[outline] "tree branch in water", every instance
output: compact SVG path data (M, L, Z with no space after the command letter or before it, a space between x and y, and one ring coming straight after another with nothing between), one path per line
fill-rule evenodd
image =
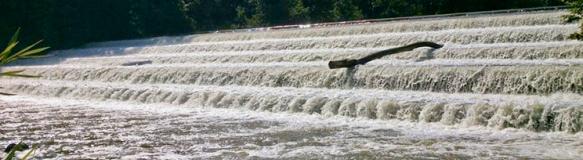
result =
M432 42L418 42L416 43L411 44L404 46L385 50L374 53L360 59L347 59L334 61L330 61L328 65L330 69L347 68L351 68L356 66L357 65L363 65L373 60L381 58L381 57L402 52L410 51L417 48L422 47L431 47L435 49L438 49L443 47L443 45Z

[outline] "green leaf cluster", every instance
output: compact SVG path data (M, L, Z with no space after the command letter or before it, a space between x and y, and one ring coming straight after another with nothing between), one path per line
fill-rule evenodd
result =
M42 41L42 40L22 48L23 49L18 49L20 30L19 28L13 35L8 42L5 48L0 53L0 77L8 76L13 77L18 77L33 78L40 77L37 75L22 74L26 70L21 70L3 71L1 67L5 65L16 61L20 59L26 59L44 57L45 55L45 51L49 49L49 47L37 47ZM15 95L13 94L0 92L0 95Z
M15 159L22 160L26 160L32 158L38 147L36 144L32 146L31 150L30 150L21 158L17 158L16 156L16 152L25 150L25 149L29 147L25 144L21 142L20 142L14 146L5 156L3 159L4 160L11 160Z
M8 41L7 45L4 50L0 54L0 66L7 65L5 64L11 63L19 59L26 59L44 57L44 52L50 47L45 47L35 48L39 44L43 41L42 40L18 50L16 48L19 43L18 39L20 32L19 28L14 34L10 40ZM28 75L24 74L20 74L25 70L17 70L15 71L0 71L0 77L3 76L29 77L39 77L37 76Z
M563 0L569 7L570 14L568 15L563 16L563 18L566 23L571 23L579 21L580 25L580 31L572 34L568 37L572 39L583 40L583 21L580 20L583 18L583 0Z

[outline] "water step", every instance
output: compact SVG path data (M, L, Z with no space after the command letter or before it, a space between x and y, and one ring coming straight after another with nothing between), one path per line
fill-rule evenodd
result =
M292 50L254 51L232 52L207 52L173 53L135 54L128 55L110 56L83 58L69 58L57 57L64 61L60 64L89 64L116 65L141 60L148 60L155 64L184 63L255 63L278 62L328 61L349 58L353 59L363 57L372 53L389 48L354 48L352 49L314 49ZM466 45L446 44L443 48L436 50L432 50L429 48L422 48L411 51L383 57L383 59L410 59L414 60L435 59L534 59L538 60L547 59L572 59L583 58L583 43L576 41L564 41L560 42L515 43L495 44L474 44Z
M480 16L460 17L436 19L427 19L399 21L359 25L345 25L338 27L310 28L303 29L281 30L274 31L254 32L225 33L211 34L201 34L188 36L168 37L163 37L147 39L106 42L96 43L88 45L92 47L132 46L155 45L163 45L200 42L227 41L264 39L278 39L308 37L324 37L346 35L373 34L381 33L402 32L427 31L432 31L454 29L483 28L490 27L519 26L550 25L562 24L561 17L568 13L565 11L552 11L548 12L530 12L527 14L507 14Z
M1 68L7 70L25 69L27 74L43 76L37 79L1 78L0 82L6 91L23 95L51 96L61 98L90 99L96 101L127 101L141 103L158 103L200 107L234 108L258 111L303 113L376 119L393 119L453 125L488 126L495 128L521 128L537 131L556 131L581 132L583 127L583 42L567 40L568 35L578 30L578 24L563 24L559 18L565 11L526 13L416 20L369 24L271 31L209 34L96 43L84 48L53 52L53 57L36 61L22 62L28 66L14 66ZM369 53L419 41L432 41L446 45L442 49L434 50L422 48L413 51L390 56L353 69L329 69L327 65L329 60L361 57Z
M391 61L374 61L355 70L338 69L334 70L328 69L325 62L286 63L226 64L186 64L123 66L104 67L100 66L59 65L51 66L15 67L11 69L27 69L26 73L43 76L42 79L59 80L92 81L146 83L170 83L208 85L242 85L246 86L291 87L344 88L348 87L355 88L414 90L444 92L500 93L513 94L548 94L558 92L566 92L583 94L583 67L579 65L572 66L551 64L545 66L535 61L524 61L526 65L522 66L511 63L506 60L477 60L471 66L472 61L456 60L459 64L447 62L441 66L429 63L440 61L433 60L421 62L411 62L391 65ZM506 61L511 66L488 66L487 61L492 65Z
M18 80L0 80L6 87L10 91L35 95L59 97L64 98L77 98L99 100L131 101L145 103L164 103L197 107L240 108L259 111L282 112L299 112L329 116L335 115L376 119L395 119L426 122L437 122L445 124L478 125L500 128L523 128L535 131L559 131L578 132L583 130L583 99L582 95L558 94L547 96L503 95L485 94L447 94L443 93L354 89L352 90L299 88L280 88L229 86L208 86L149 84L138 84L35 80L26 81Z
M536 26L502 27L462 29L433 31L411 32L387 33L340 36L297 38L275 39L248 40L244 41L200 42L185 44L136 47L102 47L61 51L59 53L66 54L78 52L86 54L93 54L150 53L179 53L200 52L241 51L264 50L287 50L310 49L349 48L378 47L384 47L397 46L422 41L431 41L439 43L473 44L488 43L509 43L532 42L543 42L562 41L567 40L567 36L579 30L577 24L569 24L567 25L546 25Z
M144 58L126 59L121 58L111 63L107 63L108 58L104 61L97 58L93 61L88 61L85 63L66 63L54 65L35 65L16 67L8 67L14 69L28 69L51 68L59 69L64 68L119 68L139 66L145 68L159 68L163 67L168 68L179 67L202 68L229 68L252 67L322 67L327 67L328 61L273 62L269 62L265 63L261 62L245 63L216 63L212 62L204 63L180 63L174 62L154 64L150 61L158 61ZM364 66L379 65L394 67L415 67L420 66L451 67L484 66L579 66L583 65L583 59L548 59L534 60L512 59L434 59L421 57L418 59L380 59L369 62ZM105 64L112 64L110 65L103 65Z

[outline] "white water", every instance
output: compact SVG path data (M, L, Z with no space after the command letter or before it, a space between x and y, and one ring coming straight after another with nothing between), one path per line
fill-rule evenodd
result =
M422 62L406 61L394 61L384 64L380 61L351 70L342 69L334 70L328 69L325 62L286 63L224 64L181 64L102 67L98 65L92 66L66 65L48 66L16 67L12 69L26 69L28 74L43 75L42 79L58 80L120 82L131 83L160 83L206 85L232 85L278 87L352 88L389 89L421 90L426 91L451 92L494 93L548 94L558 92L583 93L583 70L579 60L567 60L563 61L549 60L543 62L490 60L485 61L461 60L443 61L430 60Z
M132 46L116 47L100 47L77 50L65 51L65 53L72 52L84 52L87 54L110 53L174 53L213 51L240 51L263 50L286 50L309 49L344 48L367 47L382 47L400 45L422 41L431 41L443 43L471 44L478 43L505 43L553 41L565 41L569 34L577 31L577 24L567 24L565 25L548 25L505 27L480 28L470 29L453 29L432 31L401 32L335 36L321 37L306 37L275 39L264 39L242 40L231 41L231 40L208 42L196 42L185 44L179 44L130 47Z
M400 124L406 122L409 126L406 135L418 135L427 126L455 126L455 132L468 128L477 131L469 137L480 143L476 148L483 148L471 154L457 154L471 150L463 148L452 157L460 158L489 157L482 152L492 151L504 142L496 140L489 147L481 132L497 134L506 130L520 130L520 135L538 137L542 134L556 134L570 143L575 140L570 134L580 134L583 128L583 43L565 39L569 34L577 30L576 24L561 24L558 18L563 11L503 15L390 22L376 24L245 33L225 33L98 43L87 48L57 51L43 62L30 61L1 69L12 70L25 69L27 74L42 75L39 79L0 78L3 92L17 93L22 96L41 96L45 99L52 99L50 103L22 98L2 98L1 100L29 105L38 104L43 112L59 108L58 99L71 99L75 110L92 105L78 105L79 101L93 103L97 106L109 104L108 110L129 105L158 105L172 107L210 109L204 113L222 116L216 113L231 110L248 112L259 115L273 123L283 121L270 119L272 115L264 112L275 112L278 116L313 115L322 121L333 123L340 117L359 118L362 123ZM427 40L445 44L444 48L435 50L425 48L386 57L356 68L331 70L327 68L327 61L348 58L358 58L374 52L404 44ZM537 155L534 150L545 148L546 142L536 142L531 149L518 149L529 154L511 154L497 150L492 157L509 158L568 158L583 154L581 150L565 147L571 154L563 155L546 152ZM272 148L257 147L244 153L266 158L275 157L301 158L310 151L310 146L320 151L324 148L309 145L283 151ZM426 150L414 144L405 143L407 154L388 156L399 158L446 158L446 152ZM354 141L341 141L348 143L373 143L369 137L362 135L355 135ZM372 157L383 155L382 150L392 150L373 144ZM231 157L213 151L197 158L211 157L220 158ZM217 133L236 134L225 130L233 125L215 127ZM198 117L216 124L229 117L214 118ZM358 152L336 143L324 143L323 145L338 145L343 152ZM334 157L339 155L333 150L322 150ZM410 156L417 150L426 156ZM257 133L261 129L247 128L248 132ZM103 114L115 117L123 116L107 112ZM317 131L313 134L328 134L329 131ZM0 115L9 115L10 111L0 111ZM331 136L331 141L346 138ZM250 119L238 117L243 124ZM69 113L71 108L63 107L64 112ZM526 140L529 144L535 142L535 138ZM547 144L554 144L556 140L551 138ZM156 123L154 118L143 123ZM229 108L220 111L208 108ZM13 121L7 121L8 126L15 125ZM205 146L222 144L211 142ZM469 144L455 144L471 148ZM158 117L158 112L147 116ZM280 147L285 143L274 143ZM235 153L234 157L245 157ZM335 127L321 127L327 130ZM228 153L234 150L224 149Z
M489 27L514 26L537 25L545 25L562 24L560 17L568 12L559 12L554 11L550 12L544 12L523 14L507 15L509 14L479 16L473 17L459 17L447 19L427 19L408 21L401 21L359 25L319 28L283 30L263 32L237 33L231 33L209 34L175 37L164 37L148 39L107 42L92 44L91 46L97 47L102 46L106 47L113 46L127 46L150 45L163 45L181 43L217 41L234 40L247 40L258 39L281 38L304 37L325 37L343 35L352 35L381 33L400 32L425 31L434 31L450 29L482 28Z
M250 110L278 112L300 112L318 114L331 116L336 115L377 119L395 119L430 122L441 122L447 124L463 123L469 125L482 125L503 128L509 127L524 128L535 130L549 130L577 132L581 130L580 115L583 96L572 94L556 94L548 97L540 96L514 96L467 94L453 94L422 92L371 90L356 90L277 88L229 86L222 87L218 86L155 85L91 82L50 81L33 81L29 82L9 81L3 81L11 86L10 90L18 90L24 93L47 96L105 100L135 101L145 103L164 103L180 105L209 106L220 108L246 108ZM461 112L454 114L447 114L450 112ZM513 119L517 117L526 117L526 119L521 118Z
M165 104L153 104L87 101L79 100L30 98L22 97L2 97L4 107L0 108L0 115L8 117L23 116L13 120L2 119L0 125L6 131L19 134L10 134L0 137L0 141L13 140L25 136L28 141L43 143L49 141L51 145L43 145L36 156L40 158L59 158L82 159L94 158L129 159L237 159L241 158L262 159L266 158L287 159L382 159L387 157L408 159L481 158L509 159L522 158L578 159L582 151L582 135L550 132L534 134L528 131L508 129L500 131L480 127L452 126L436 125L432 123L412 123L404 121L356 119L337 116L331 117L312 116L303 114L277 114L244 110L220 109L197 106L169 106ZM30 131L18 130L25 127ZM5 103L19 104L12 106Z
M104 56L92 58L72 58L64 59L63 63L70 64L89 64L112 65L118 65L129 62L144 60L150 61L155 64L178 63L249 63L272 62L295 62L324 61L348 58L357 58L362 57L374 52L389 48L391 47L376 47L378 48L320 49L278 50L213 52L159 53L150 53L114 56ZM583 43L575 41L560 42L509 43L483 44L460 45L448 44L442 49L432 51L425 48L417 49L411 52L383 57L383 59L398 59L423 60L428 58L443 59L524 59L532 60L559 59L578 59L583 58Z

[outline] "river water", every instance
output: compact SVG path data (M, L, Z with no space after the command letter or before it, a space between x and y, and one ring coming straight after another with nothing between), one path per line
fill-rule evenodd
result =
M560 17L565 11L539 11L533 12L400 21L354 25L269 31L205 34L95 43L83 48L55 51L47 59L25 61L1 70L25 69L26 73L43 76L37 79L1 78L2 91L20 94L12 97L0 97L0 114L1 129L0 145L21 140L42 144L38 157L62 159L106 158L237 159L241 158L334 159L371 159L394 158L426 159L508 158L575 159L583 156L583 95L583 43L566 39L569 34L577 31L577 24L561 24ZM420 48L413 51L385 57L358 68L331 70L327 68L327 61L361 57L373 52L418 41L434 41L445 45L440 49Z

